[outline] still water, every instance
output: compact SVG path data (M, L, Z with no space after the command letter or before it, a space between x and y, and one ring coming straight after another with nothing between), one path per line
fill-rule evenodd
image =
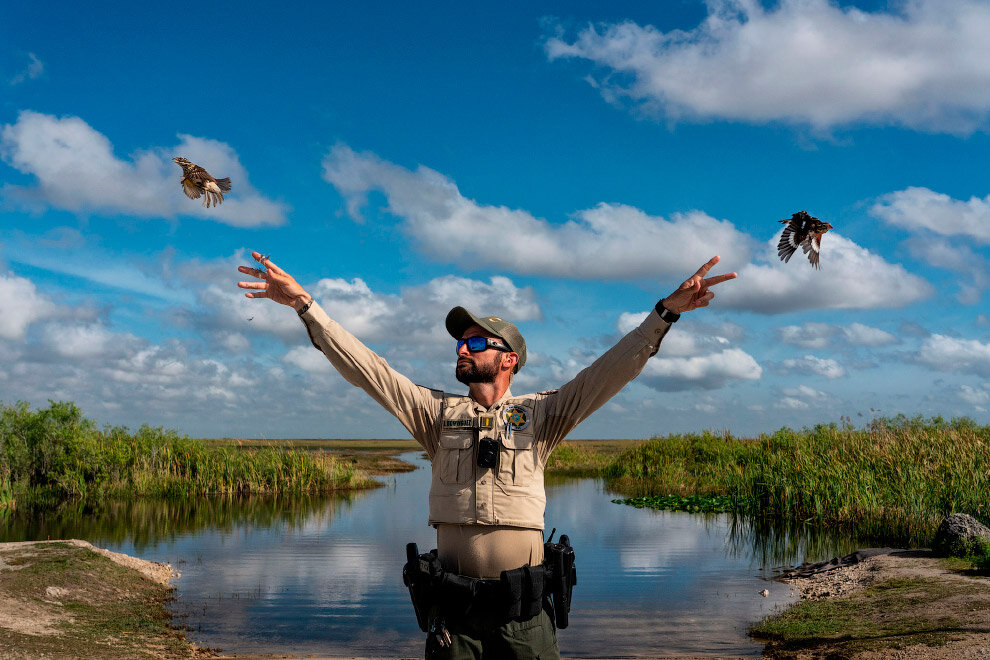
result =
M426 524L426 501L430 478L429 464L416 452L402 457L421 469L387 478L387 487L343 497L276 500L200 500L195 505L154 502L121 503L66 516L7 522L2 541L81 537L98 546L171 565L180 572L173 612L196 644L234 652L284 652L355 656L421 656L423 643L401 574L407 541L417 542L422 553L435 546L435 531ZM586 479L548 485L547 527L569 535L576 552L578 576L570 627L558 633L562 654L571 657L674 655L678 654L759 656L763 646L746 636L748 626L797 598L786 585L769 580L775 568L811 559L803 548L770 553L728 517L645 510L615 504L599 481Z

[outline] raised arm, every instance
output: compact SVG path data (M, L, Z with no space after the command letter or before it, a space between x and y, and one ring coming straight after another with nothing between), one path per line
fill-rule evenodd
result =
M414 384L407 377L391 368L384 359L362 343L355 336L331 319L296 280L266 257L257 252L251 252L254 259L267 268L263 269L247 266L238 266L240 272L258 278L261 282L243 281L238 283L238 287L249 290L245 295L249 298L267 298L281 304L293 307L303 321L313 345L323 353L338 372L350 383L362 389L387 410L395 416L432 457L437 438L435 419L440 411L441 393Z
M624 337L614 346L576 376L547 401L548 422L545 426L549 434L542 446L545 460L551 450L577 425L619 392L627 383L639 375L649 358L657 353L661 342L672 324L661 319L660 312L662 307L677 315L708 305L714 296L711 286L737 277L736 273L707 277L708 272L720 259L716 255L701 267L672 293L660 301L643 322Z

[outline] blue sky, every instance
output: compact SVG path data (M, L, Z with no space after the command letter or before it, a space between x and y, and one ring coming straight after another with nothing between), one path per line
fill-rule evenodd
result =
M737 271L740 278L720 286L711 307L684 315L639 378L574 432L573 437L631 438L708 429L747 435L850 418L857 426L878 415L966 416L990 424L990 315L987 310L990 179L987 168L990 99L990 4L962 1L869 2L684 0L661 3L409 3L214 4L204 13L113 4L21 3L4 9L0 38L0 402L72 400L100 424L163 426L201 437L404 437L402 428L363 394L345 383L312 347L292 309L245 298L235 284L251 250L268 253L312 292L328 312L418 383L456 392L453 345L442 319L454 304L516 320L529 345L529 361L512 386L516 393L558 387L594 359L712 254L723 256L716 272ZM783 265L774 250L783 219L802 209L832 223L817 272L800 255ZM234 182L223 206L205 209L181 193L176 154Z

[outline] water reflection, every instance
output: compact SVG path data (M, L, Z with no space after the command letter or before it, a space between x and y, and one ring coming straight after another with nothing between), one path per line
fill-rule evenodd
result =
M181 572L174 609L197 644L237 652L285 652L353 656L417 656L424 643L400 576L406 542L414 541L423 549L435 547L435 533L426 523L430 469L419 453L403 456L425 469L390 477L386 487L342 497L214 499L179 504L139 501L32 516L19 513L1 524L3 539L84 538L97 545L152 560L169 562ZM774 537L770 529L756 529L726 515L709 516L644 510L613 504L599 481L587 479L548 485L547 524L569 535L577 552L578 576L570 627L559 635L563 654L572 657L671 655L679 654L759 656L763 646L746 637L747 626L795 598L786 587L767 580L774 566L801 562L817 547L798 535Z

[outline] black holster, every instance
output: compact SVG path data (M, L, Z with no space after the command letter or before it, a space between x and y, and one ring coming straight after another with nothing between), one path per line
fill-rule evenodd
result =
M565 629L569 625L568 616L571 605L573 587L577 583L576 576L575 556L567 535L561 535L559 543L553 543L549 541L544 544L544 560L543 565L547 570L547 578L548 584L546 590L551 598L556 628Z
M408 587L419 627L424 632L428 631L430 623L431 610L436 604L438 591L435 586L442 578L444 574L436 550L422 555L418 553L417 543L409 543L406 547L407 561L403 568L403 582Z

